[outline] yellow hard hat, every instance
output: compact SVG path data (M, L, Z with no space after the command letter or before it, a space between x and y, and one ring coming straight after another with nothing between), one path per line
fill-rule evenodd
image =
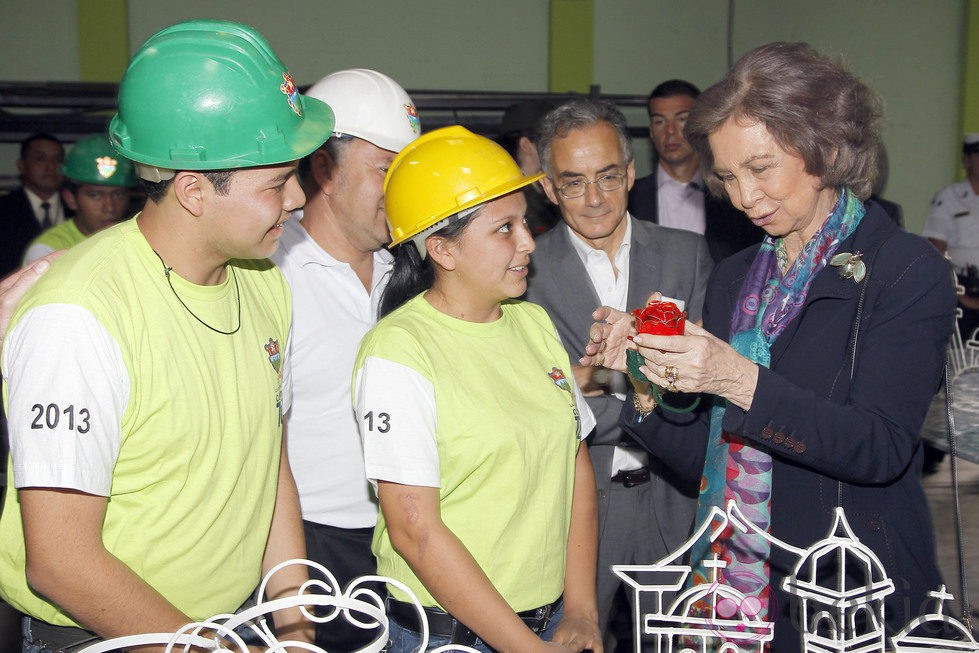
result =
M392 233L392 247L423 233L437 231L443 221L456 214L515 191L542 178L543 174L524 176L515 162L504 149L489 139L475 134L460 126L450 126L427 133L406 146L392 162L384 182L385 206Z

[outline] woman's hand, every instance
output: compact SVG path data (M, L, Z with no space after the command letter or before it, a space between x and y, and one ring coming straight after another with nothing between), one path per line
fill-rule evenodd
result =
M602 639L598 624L598 613L596 599L596 566L598 542L598 513L595 476L587 445L582 442L576 455L574 485L565 572L563 617L555 630L553 641L569 646L575 651L590 649L596 653L602 653Z
M682 392L705 393L718 395L745 410L750 408L757 383L758 371L757 365L734 350L730 345L714 336L696 324L687 323L684 336L657 336L649 334L637 334L633 341L646 363L641 369L651 382L662 387ZM675 373L668 375L668 369Z
M584 366L601 366L621 372L626 372L626 351L630 346L629 337L635 335L634 318L630 313L622 312L607 306L602 306L595 310L592 315L595 321L589 329L589 341L585 348L586 356L582 357L579 362Z
M603 653L603 641L596 620L570 614L566 612L555 631L553 642L560 643L575 651L590 650L596 653Z
M541 641L541 653L580 653L581 648L575 648L571 646L551 641L552 642L547 642Z

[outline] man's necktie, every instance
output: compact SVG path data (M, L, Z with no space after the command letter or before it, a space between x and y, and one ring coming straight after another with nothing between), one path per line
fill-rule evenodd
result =
M43 201L40 206L43 210L43 214L41 222L42 229L46 229L52 226L51 214L50 213L51 204L47 201Z

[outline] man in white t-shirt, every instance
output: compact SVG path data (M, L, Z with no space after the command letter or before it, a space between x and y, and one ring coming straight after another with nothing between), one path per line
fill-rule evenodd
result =
M383 181L388 168L398 152L421 133L413 103L402 88L390 78L373 70L353 69L332 73L312 86L308 94L331 105L337 119L331 139L302 162L301 169L308 201L296 220L289 221L274 260L282 270L293 292L293 333L291 352L294 391L292 407L287 417L289 457L299 492L308 558L325 566L335 575L342 591L353 578L377 572L370 546L378 509L365 475L363 452L350 397L351 374L361 337L376 323L379 302L391 271L392 257L384 247L391 239L383 201ZM372 632L335 619L317 629L317 644L327 650L341 652L359 649L372 639Z

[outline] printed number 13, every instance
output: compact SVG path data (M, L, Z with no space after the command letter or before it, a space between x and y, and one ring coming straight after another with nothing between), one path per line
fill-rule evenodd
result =
M390 414L382 412L377 414L377 425L376 430L380 433L387 433L390 429ZM368 431L375 431L375 416L373 410L364 415L364 420L366 421Z

